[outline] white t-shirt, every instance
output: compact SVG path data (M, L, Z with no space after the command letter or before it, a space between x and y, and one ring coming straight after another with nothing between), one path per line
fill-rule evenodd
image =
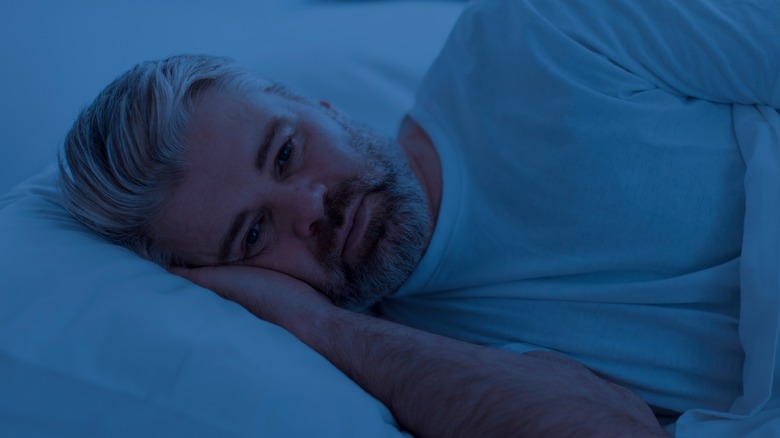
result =
M780 20L780 6L768 0L762 5L770 11L744 5L761 3L663 0L651 2L598 0L550 1L504 1L474 2L465 11L423 82L410 116L429 134L442 160L443 196L436 230L422 262L403 288L376 307L381 316L408 325L468 341L521 352L540 347L562 352L631 389L659 411L684 412L697 407L725 412L742 393L744 357L738 331L740 304L740 261L745 213L745 164L735 129L733 103L780 107L779 50L765 63L766 37Z

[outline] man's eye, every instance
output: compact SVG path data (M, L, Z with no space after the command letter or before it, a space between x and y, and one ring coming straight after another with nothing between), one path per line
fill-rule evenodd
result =
M261 232L261 223L255 223L249 231L245 240L246 246L249 247L256 243L260 236Z
M277 164L281 170L283 169L287 163L287 162L291 157L293 153L293 145L292 140L287 140L280 150L277 156Z

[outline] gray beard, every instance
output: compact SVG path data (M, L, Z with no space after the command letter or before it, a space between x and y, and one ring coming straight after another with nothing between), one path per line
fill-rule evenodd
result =
M394 292L408 279L418 264L428 243L431 233L429 229L430 215L428 204L421 185L409 167L405 156L393 141L383 139L366 128L345 120L337 119L350 136L350 144L378 171L378 175L365 178L353 178L342 183L326 206L327 224L322 224L319 258L327 274L326 284L313 285L338 306L352 310L362 310L379 301L382 297ZM354 197L368 193L378 194L380 199L369 223L359 250L358 263L346 263L335 249L335 230L344 223L343 211Z

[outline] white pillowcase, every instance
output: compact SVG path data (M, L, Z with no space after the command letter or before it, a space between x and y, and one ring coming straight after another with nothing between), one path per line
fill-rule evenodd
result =
M241 307L141 259L126 249L103 242L70 217L60 206L55 184L56 170L53 166L0 198L0 389L0 436L280 436L388 437L403 435L387 408L283 329L253 317ZM240 60L310 96L329 100L344 111L390 135L412 101L414 89L443 42L462 5L436 2L430 3L386 3L312 8L278 28L307 29Z

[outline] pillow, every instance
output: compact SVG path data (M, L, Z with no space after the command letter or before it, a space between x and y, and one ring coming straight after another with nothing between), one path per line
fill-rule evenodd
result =
M156 436L285 437L296 436L383 437L405 436L387 409L324 359L281 328L258 319L240 307L90 233L62 209L55 185L56 165L51 167L0 197L0 389L0 431L7 436ZM277 43L247 51L238 59L312 97L323 98L390 135L413 99L413 90L444 41L462 6L454 4L434 2L323 6L304 10L294 18L267 30L307 29Z

